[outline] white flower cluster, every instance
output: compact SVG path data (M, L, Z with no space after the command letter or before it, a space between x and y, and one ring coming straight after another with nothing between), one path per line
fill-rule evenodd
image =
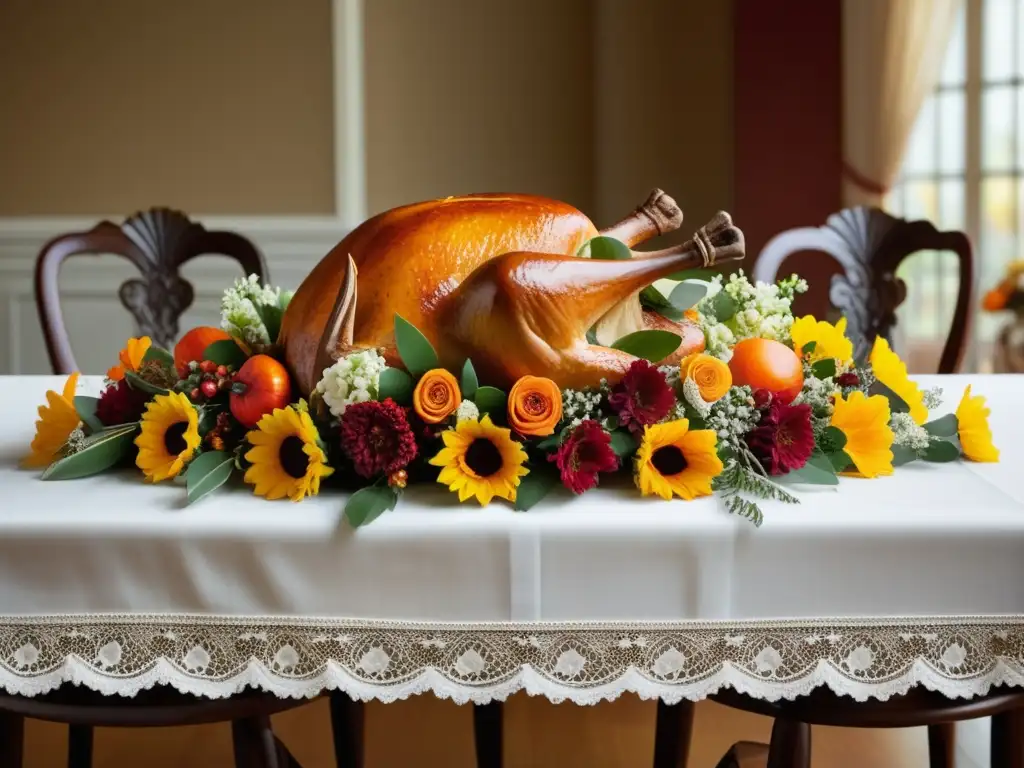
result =
M379 378L386 367L385 359L374 350L367 350L348 355L324 371L321 379L316 387L316 392L320 394L334 417L341 417L350 404L377 399Z
M804 380L803 388L794 400L794 404L807 404L811 406L812 414L818 418L831 416L833 409L833 395L840 390L832 378L819 379L809 375Z
M700 417L707 418L711 412L713 404L704 401L701 395L699 386L691 377L683 380L682 387L683 395L686 401Z
M941 387L933 387L923 391L923 404L926 409L930 411L940 407L942 403L942 395L943 391Z
M930 435L924 428L916 423L909 413L897 413L892 415L890 425L894 434L894 444L907 447L919 452L927 449L930 441Z
M744 436L756 427L760 419L760 412L755 408L751 388L747 386L733 386L726 395L712 405L707 422L707 428L714 430L717 434L719 445L728 447L735 453L741 452Z
M563 411L561 425L565 427L576 428L583 420L592 419L604 423L606 415L600 409L601 404L608 392L607 380L602 379L598 390L579 390L567 389L562 391L562 403Z
M479 419L480 413L477 405L472 400L462 400L455 412L455 419L456 423L465 420L475 421Z
M245 278L236 280L233 286L224 292L221 303L221 327L233 337L240 340L250 348L275 342L280 323L280 317L292 296L292 292L282 292L280 288L273 288L261 285L258 276L254 274Z

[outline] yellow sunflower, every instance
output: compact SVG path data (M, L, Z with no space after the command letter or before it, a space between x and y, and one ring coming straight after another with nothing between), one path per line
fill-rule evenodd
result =
M714 430L690 430L688 419L679 419L671 422L645 427L642 441L635 458L635 483L644 496L657 495L666 500L670 500L674 494L687 500L712 494L712 481L724 468L716 452L717 439Z
M119 354L119 364L110 368L107 373L107 378L113 381L119 381L123 379L126 372L137 372L143 360L151 345L151 339L147 336L128 339L125 347Z
M46 393L47 405L43 405L38 408L39 419L35 422L36 434L30 446L31 453L22 460L22 466L29 468L47 467L54 460L72 432L79 426L80 420L73 402L79 375L77 371L69 376L61 394L51 390Z
M330 476L334 471L327 463L326 455L319 441L319 434L308 413L289 407L262 416L254 430L248 432L246 438L252 447L244 456L251 464L244 474L244 481L253 485L255 494L271 500L287 497L296 502L307 496L318 495L321 479Z
M919 425L924 424L927 419L928 413L923 401L923 394L916 384L908 376L906 366L896 353L892 351L886 339L880 336L875 339L869 359L875 378L882 384L902 399L909 406L911 418Z
M167 394L156 395L148 404L141 420L141 432L134 442L139 449L135 464L144 472L147 481L156 483L177 476L191 459L201 442L198 427L198 412L189 400L183 393L172 392Z
M958 433L963 453L968 459L979 462L999 462L999 451L992 442L992 435L988 420L990 411L983 396L971 396L971 386L968 384L956 412L958 423Z
M795 350L810 363L825 359L836 359L838 363L848 366L853 363L853 344L845 335L847 322L844 316L834 325L824 321L817 321L811 314L795 320L791 327L791 336ZM811 352L803 354L802 349L812 341L815 345Z
M486 413L479 421L470 419L460 420L455 428L446 430L441 434L445 447L428 462L432 465L442 467L438 480L453 492L458 492L460 502L475 497L481 506L486 505L496 496L514 503L520 478L528 474L528 469L523 466L528 456L521 444L512 438L510 430L493 424Z
M842 431L846 439L844 450L854 464L857 473L867 478L893 474L893 454L891 449L894 438L893 432L889 425L891 414L888 399L880 394L866 397L862 391L855 391L845 400L840 393L835 395L831 425Z

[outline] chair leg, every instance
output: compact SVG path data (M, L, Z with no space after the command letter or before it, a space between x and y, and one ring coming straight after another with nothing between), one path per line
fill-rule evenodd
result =
M999 713L992 717L991 728L991 750L990 765L994 768L1024 768L1024 708Z
M485 705L473 705L474 735L477 768L501 768L503 761L503 702L495 700Z
M16 714L5 712L0 712L0 768L22 768L24 732L24 718Z
M68 768L91 768L92 764L93 738L93 730L90 725L69 725L68 734L68 751L67 762Z
M685 768L687 764L694 714L694 703L685 699L676 704L669 705L659 699L657 710L653 767L658 768Z
M336 764L337 768L362 768L364 763L364 727L365 713L363 703L352 699L342 691L333 691L330 695L330 709Z
M809 724L776 718L774 722L772 731L768 757L767 768L810 768L811 744L811 728Z
M273 733L269 716L261 716L232 721L232 733L235 768L280 768L278 745Z
M928 726L929 762L930 768L955 768L955 738L956 728L955 723L944 723Z

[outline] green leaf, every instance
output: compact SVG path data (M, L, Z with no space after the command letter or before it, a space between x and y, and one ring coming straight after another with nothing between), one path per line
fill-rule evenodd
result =
M894 445L890 448L893 454L893 466L900 466L915 460L918 458L917 452L913 449L907 446L898 445Z
M599 345L599 342L597 338L596 333L593 327L586 332L586 339L589 344Z
M242 366L248 358L246 354L238 344L232 339L223 339L214 342L207 346L203 354L204 359L212 361L218 365L233 366L236 370Z
M51 464L41 475L43 480L63 480L80 478L100 473L112 467L126 455L129 450L138 427L137 422L114 427L86 438L85 443L82 449Z
M615 341L610 347L656 363L670 355L680 346L682 339L677 335L665 330L641 330L627 335Z
M718 322L723 323L733 318L736 313L738 306L734 299L723 290L714 296L712 300L712 307L715 317Z
M674 281L696 280L709 281L715 277L718 273L717 271L708 269L692 269L685 270L671 274L666 279Z
M925 430L930 434L937 437L955 437L958 433L958 420L955 414L948 414L940 418L927 423L923 425Z
M162 348L155 346L150 346L143 358L142 363L155 361L172 370L175 368L173 355L168 351Z
M420 376L430 370L437 368L439 364L436 352L427 338L414 326L396 313L394 322L396 344L399 356L412 376Z
M656 312L672 320L681 320L683 316L682 312L675 308L670 302L658 289L653 286L648 286L641 291L639 295L640 302L642 307Z
M276 343L279 335L283 314L283 308L277 304L265 304L257 302L252 302L255 309L267 331L268 337L272 343Z
M845 451L840 450L827 455L836 473L844 471L853 464L852 460Z
M74 405L79 418L88 428L90 433L94 433L101 432L104 428L103 424L96 415L98 403L98 398L87 396L75 396L73 400Z
M824 430L824 437L833 451L841 450L845 447L847 440L846 435L838 427L830 426Z
M221 451L203 452L190 463L186 472L187 504L193 504L224 485L231 476L234 470L234 455Z
M397 504L399 496L398 490L386 485L364 487L350 497L345 505L344 516L352 527L356 528L370 523L386 511L394 509Z
M585 243L579 251L577 255L584 255L589 251L590 258L601 260L627 260L632 258L632 252L624 243L614 238L603 236L598 236Z
M806 464L802 468L790 472L781 479L804 484L829 485L837 485L839 481L834 466L828 457L820 453L816 453L811 456Z
M476 392L479 386L478 378L471 360L467 358L463 367L460 379L460 386L461 394L463 399L472 399Z
M619 458L623 459L632 455L638 449L638 443L634 436L627 431L621 430L616 430L611 433L611 439L610 444L612 449Z
M707 292L707 285L702 283L688 282L682 282L673 289L668 299L676 309L683 311L693 308L703 299Z
M960 458L961 453L959 448L955 443L940 439L934 439L930 441L928 448L922 452L921 458L929 462L942 463L954 461Z
M476 391L473 400L482 414L487 413L491 415L493 421L495 417L504 418L506 413L507 399L507 395L502 390L489 386L480 386Z
M389 397L399 404L404 405L411 402L414 386L414 381L405 371L394 368L386 368L380 374L378 382L378 400L384 400Z
M872 385L870 389L871 394L880 394L884 396L888 399L891 413L908 413L910 409L907 403L893 391L880 382L876 381Z
M536 446L538 450L544 451L548 451L559 447L562 441L561 433L556 433L538 442Z
M169 390L152 384L138 376L136 373L129 371L125 373L125 378L132 388L151 395L168 394Z
M817 379L824 379L834 377L836 373L836 361L833 359L823 359L816 362L811 366L812 372Z
M522 477L516 491L515 509L519 511L527 511L546 496L559 482L559 476L555 473L547 470L534 468L526 476Z
M811 354L816 347L816 341L810 341L803 346L801 350L803 354Z

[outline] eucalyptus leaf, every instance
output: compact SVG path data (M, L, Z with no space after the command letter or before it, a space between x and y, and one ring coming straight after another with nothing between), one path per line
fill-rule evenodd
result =
M170 391L165 388L157 386L143 379L134 372L128 371L125 374L125 378L133 389L152 395L166 394Z
M707 285L702 283L690 282L682 282L673 289L669 297L669 301L678 311L684 311L695 307L705 296L707 292Z
M827 455L836 473L844 471L851 467L853 463L852 460L845 451L840 450Z
M536 446L538 450L544 451L548 451L559 447L562 441L562 434L557 432L556 433L541 440Z
M901 466L917 459L918 455L915 450L907 446L897 445L893 445L891 449L893 456L893 466Z
M527 511L546 496L559 482L559 475L545 468L533 468L528 474L520 479L520 483L516 490L515 509L519 511Z
M641 291L639 295L640 302L642 307L656 312L669 319L677 321L683 319L683 313L672 305L669 300L658 289L653 286L648 286Z
M276 343L279 335L283 314L283 308L278 304L265 304L261 302L253 302L253 305L263 324L267 331L268 337L272 343Z
M463 399L472 399L476 392L479 386L478 378L471 360L467 357L462 370L460 380L460 386L461 394Z
M811 354L815 350L817 342L812 340L803 345L802 350L801 350L803 354Z
M355 492L347 501L344 511L344 516L354 529L370 523L386 511L394 509L397 504L399 496L398 490L386 485L376 485L363 488Z
M175 368L173 355L168 351L162 348L151 345L143 357L142 362L157 362L165 367L173 370Z
M610 446L616 455L621 459L631 456L638 449L638 443L635 437L627 431L623 430L614 430L611 434Z
M871 394L880 394L884 396L888 399L891 413L908 413L910 409L909 405L896 393L880 382L876 381L871 385L870 390Z
M717 271L708 269L692 269L685 270L671 274L666 279L674 281L696 280L705 281L709 281L719 274Z
M653 362L657 362L669 356L678 348L682 341L678 335L665 330L641 330L627 335L615 341L610 347Z
M480 386L476 391L473 400L481 414L487 413L491 415L492 421L496 418L504 418L506 413L507 401L507 397L506 393L499 389L489 386Z
M411 402L414 386L414 381L404 370L393 368L386 368L379 374L378 385L378 398L382 401L390 397L395 402L401 405L405 405Z
M439 366L437 355L429 340L413 325L396 313L394 320L394 327L396 344L399 356L412 376L419 376Z
M839 481L834 467L828 457L821 454L811 456L807 463L801 468L788 473L781 479L796 483L822 485L837 485Z
M137 422L110 428L86 438L82 449L51 464L41 475L42 480L58 480L75 479L100 473L112 467L126 455L130 449L138 427Z
M948 414L923 425L925 430L930 434L937 437L955 437L958 433L958 420L956 414Z
M235 468L233 454L221 451L209 451L199 455L190 463L186 472L187 504L193 504L224 485L231 476Z
M833 426L825 427L824 436L830 447L834 450L838 451L845 447L847 440L846 435L838 428Z
M944 463L954 461L960 458L961 454L960 448L955 443L940 439L932 439L926 449L922 452L921 457L924 461L939 463Z
M233 339L223 339L214 342L207 346L203 354L204 360L209 360L219 365L231 366L237 369L241 367L249 357Z
M627 260L632 258L632 252L625 244L617 239L605 236L598 236L585 243L579 251L579 255L585 255L588 251L590 259L607 260Z
M829 358L818 361L812 364L811 369L815 377L819 379L827 379L835 376L836 372L836 360Z
M73 400L74 406L79 418L88 428L90 434L100 432L104 429L104 425L99 419L96 414L98 403L98 398L87 396L75 396Z
M712 307L716 320L723 324L735 316L738 306L736 302L729 294L722 290L713 297L712 301Z

